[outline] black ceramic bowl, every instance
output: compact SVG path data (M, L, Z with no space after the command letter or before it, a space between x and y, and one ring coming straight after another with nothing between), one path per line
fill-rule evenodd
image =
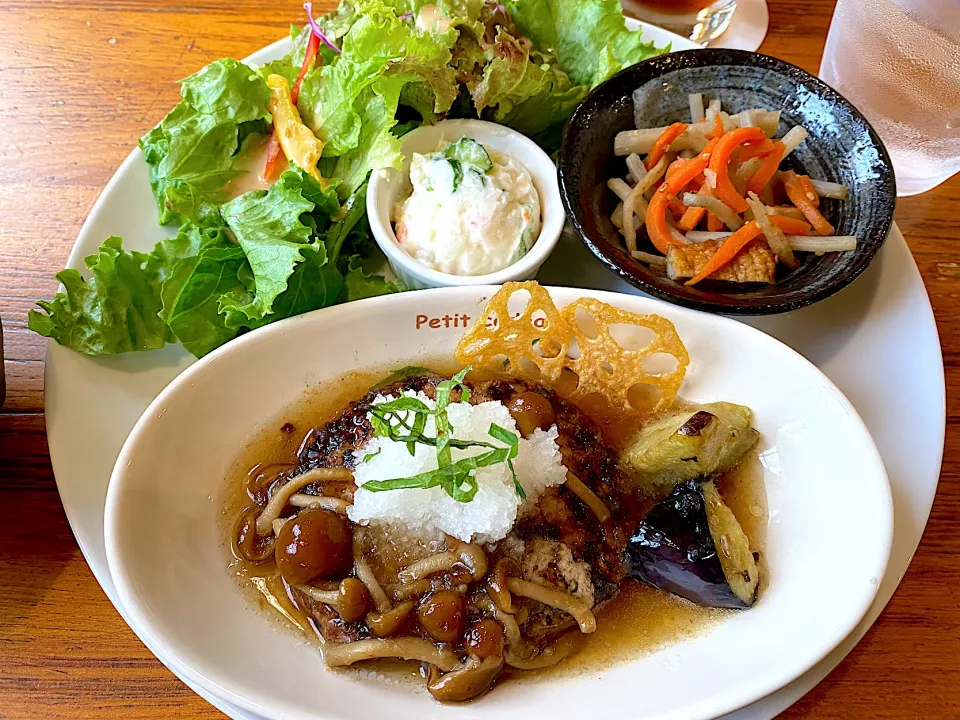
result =
M751 52L723 49L704 49L670 53L632 66L595 88L576 110L564 130L558 164L561 196L574 227L590 250L613 272L647 293L682 306L725 314L758 315L789 311L822 300L848 285L865 270L887 237L892 224L895 204L895 183L890 158L874 130L850 103L810 73L780 60ZM796 125L803 125L811 135L785 160L781 168L801 171L816 179L843 183L851 190L848 200L822 200L820 210L835 227L837 235L856 235L858 244L856 251L821 255L801 253L802 265L791 272L779 267L776 285L739 285L709 281L690 288L634 260L623 248L610 216L618 200L606 186L607 179L626 175L624 159L613 155L613 139L619 131L635 128L633 91L652 82L659 92L647 92L640 127L656 127L689 120L688 94L701 92L707 98L719 97L724 110L732 114L752 107L782 111L777 138Z

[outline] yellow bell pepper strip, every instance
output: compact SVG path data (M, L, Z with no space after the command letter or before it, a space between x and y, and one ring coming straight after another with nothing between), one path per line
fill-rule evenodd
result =
M760 128L750 127L731 130L723 135L718 141L710 155L709 166L716 174L717 178L714 195L737 213L744 213L748 208L746 201L735 189L729 176L729 165L732 153L745 142L761 142L766 137Z
M682 122L678 122L671 125L664 130L654 143L645 161L646 168L649 170L660 160L670 147L675 140L687 130L688 125Z
M784 153L785 147L783 143L779 141L772 141L770 150L763 158L762 164L750 178L746 187L747 191L759 194L762 189L767 185L777 172Z
M756 221L751 220L727 238L717 251L701 269L697 274L685 283L686 286L692 286L705 279L731 262L745 246L761 234L761 230Z
M313 66L319 50L320 38L312 31L305 50L304 59L299 74L290 92L292 104L297 104L301 84L305 76ZM281 150L280 144L275 134L271 128L263 175L263 180L272 181L277 174Z
M320 175L317 167L324 145L302 121L298 111L292 100L290 89L287 80L279 75L273 74L267 77L267 84L271 94L268 107L273 117L274 132L286 157L325 186L326 182Z
M820 235L827 236L834 234L834 228L817 209L807 195L808 191L804 189L799 177L792 171L788 171L781 174L788 198L803 214L806 219Z

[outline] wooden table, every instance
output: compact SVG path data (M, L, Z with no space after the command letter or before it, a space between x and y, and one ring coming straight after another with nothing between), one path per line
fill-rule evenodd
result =
M55 486L46 444L43 409L44 340L25 330L26 313L36 299L49 297L55 290L54 272L62 267L82 223L105 183L136 142L178 99L176 80L223 56L242 57L285 34L290 22L303 19L299 0L194 0L147 2L140 0L0 0L0 279L0 311L5 327L7 402L0 415L0 591L0 718L118 718L223 717L157 662L121 620L91 574L68 527ZM960 501L957 408L951 401L942 482L924 540L897 594L864 640L820 686L784 715L790 718L952 718L960 716ZM960 310L960 176L930 193L898 202L897 220L918 262L939 319L949 388L957 388L960 326L947 320ZM761 50L816 72L832 11L832 0L771 0L769 36Z

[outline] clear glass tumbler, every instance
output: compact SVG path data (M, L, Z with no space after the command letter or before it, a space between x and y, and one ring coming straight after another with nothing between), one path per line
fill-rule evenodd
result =
M925 192L960 171L960 0L838 0L826 43L819 76L854 104L868 119L884 141L893 161L899 196L906 196Z
M688 38L697 43L704 44L722 34L729 25L737 6L737 0L621 0L622 5L627 14L649 23L666 29Z

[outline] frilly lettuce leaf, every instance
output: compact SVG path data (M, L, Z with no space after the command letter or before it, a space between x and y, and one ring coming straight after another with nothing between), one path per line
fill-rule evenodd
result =
M479 112L491 108L486 117L509 126L537 140L552 127L562 125L589 90L587 86L573 84L567 74L556 65L552 58L530 50L529 45L515 37L501 26L497 31L493 48L494 57L484 70L481 79L471 90L474 102Z
M233 338L240 332L240 328L227 328L224 316L218 311L224 298L231 297L240 303L250 295L240 278L240 273L249 268L243 250L227 238L220 228L195 253L176 263L170 276L163 284L161 290L162 308L160 315L177 338L189 352L200 357Z
M86 280L79 271L71 269L61 271L56 277L65 288L50 301L37 302L43 312L31 310L28 316L28 328L74 350L89 355L109 355L160 348L173 339L171 331L158 315L161 308L161 286L176 262L198 249L203 239L203 232L189 225L174 238L158 243L151 253L123 251L121 238L111 237L103 242L97 253L86 257L83 262L91 272Z
M348 259L345 280L347 300L350 301L399 292L406 290L406 287L400 279L388 280L382 276L365 270L361 258L355 254Z
M268 110L269 91L263 79L247 66L234 60L226 59L214 62L182 82L181 93L184 99L153 129L141 139L140 145L150 169L150 181L158 203L161 224L186 219L209 225L219 225L218 207L225 199L223 187L241 173L232 168L241 137L241 125L256 124L259 128L270 116Z
M555 54L561 67L575 84L593 87L624 68L665 51L642 41L642 31L633 31L626 28L619 0L505 0L504 5L511 11L514 20L521 33L532 41L537 48Z
M337 188L341 197L347 197L363 185L372 169L398 166L401 160L400 141L392 131L396 123L396 113L403 82L385 79L378 84L377 90L368 89L357 100L357 106L363 114L364 120L356 147L335 158L322 158L320 165L321 173L326 177L332 177L343 183Z
M311 228L300 219L315 209L315 204L304 197L302 180L303 174L288 170L269 190L257 190L246 193L224 205L221 209L222 217L245 254L252 273L254 296L245 302L231 296L224 299L220 308L226 314L228 327L239 327L262 320L273 312L273 302L287 287L287 283L297 264L305 260L302 251L311 241Z
M324 244L302 246L300 253L302 258L287 281L285 290L275 299L271 316L246 323L249 328L260 327L271 322L335 304L340 300L344 289L344 279L335 266L329 262Z
M337 159L321 164L323 175L343 181L339 191L341 198L349 197L362 183L371 169L400 166L399 142L392 132L401 96L406 86L411 86L404 96L431 120L449 110L459 91L455 69L451 65L451 47L457 40L458 32L451 28L441 32L419 31L412 20L397 17L405 10L396 10L381 0L361 0L343 4L337 12L324 18L325 25L340 42L342 53L332 62L308 74L302 83L298 106L302 117L324 143L324 157Z

